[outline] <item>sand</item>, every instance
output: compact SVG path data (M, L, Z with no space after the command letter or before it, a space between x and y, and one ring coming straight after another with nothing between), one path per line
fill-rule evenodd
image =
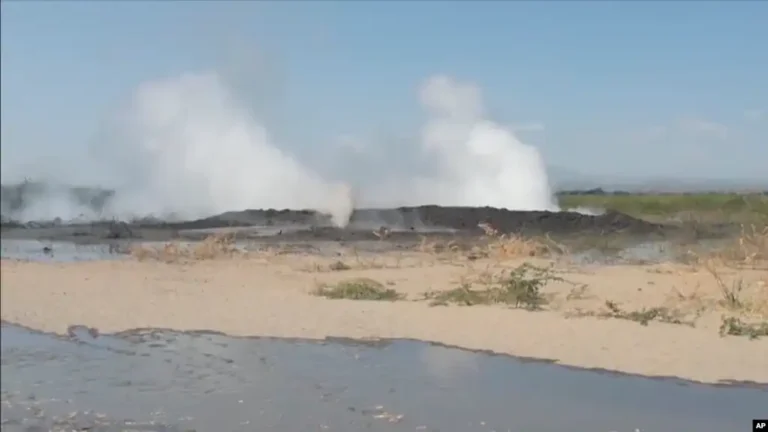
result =
M565 365L653 376L672 376L701 382L744 381L768 383L768 338L753 340L740 336L719 336L722 314L731 312L718 306L719 288L710 274L678 265L575 266L563 262L528 260L537 265L552 265L566 281L551 283L544 289L550 302L543 311L530 311L498 305L454 306L432 306L421 297L424 291L451 289L468 280L479 280L485 274L523 263L519 260L507 261L438 259L428 253L390 254L369 258L343 258L353 269L330 272L327 265L337 259L303 255L264 255L182 263L128 260L53 264L2 260L2 320L45 331L65 333L70 325L79 324L97 328L103 333L150 327L184 330L213 330L235 335L312 338L338 337L361 338L412 338L466 348L555 361ZM386 301L334 300L312 295L318 284L363 276L377 280L407 296L407 300ZM602 312L608 299L627 311L664 306L688 319L699 313L694 326L651 321L647 326L625 319L582 316ZM723 272L725 278L738 276L750 282L753 312L765 305L759 295L768 289L764 284L766 271Z

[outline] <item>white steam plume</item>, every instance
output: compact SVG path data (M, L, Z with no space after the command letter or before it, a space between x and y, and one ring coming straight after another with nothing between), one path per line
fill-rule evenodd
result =
M486 119L481 92L476 86L457 82L447 76L437 75L425 81L420 90L420 100L428 115L428 121L422 130L422 148L438 167L435 176L418 178L408 184L390 185L376 202L380 205L410 205L431 204L449 206L488 206L518 210L557 210L550 187L545 165L537 149L520 141L511 130ZM412 191L406 196L393 192L407 190Z
M107 162L111 184L99 184L117 191L103 216L123 218L150 216L189 220L237 210L274 208L313 209L330 214L337 225L346 226L354 206L351 189L345 185L327 181L274 145L266 129L235 98L216 73L194 74L146 83L137 89L117 124L95 148L101 162ZM516 210L556 210L543 162L536 148L523 143L508 129L487 119L480 90L472 84L459 83L446 76L434 76L426 81L420 91L420 100L429 117L422 131L422 150L437 167L434 175L398 179L394 187L361 190L356 193L365 204L386 207L409 205L493 206ZM49 196L53 203L30 208L35 213L45 213L47 218L71 216L79 212L74 208L67 208L68 215L53 215L48 213L66 204Z
M348 222L353 206L348 188L344 185L326 182L272 144L267 130L252 117L248 111L237 103L216 74L197 74L143 84L134 95L118 134L121 139L105 141L102 153L112 157L112 166L118 167L121 180L109 212L122 217L152 215L163 217L171 215L184 219L200 218L231 211L274 208L312 209L331 214L335 223L342 226Z
M472 85L460 84L445 76L436 76L426 81L421 90L420 98L431 119L423 129L423 144L425 149L436 156L440 169L438 194L436 203L446 205L489 206L520 210L551 210L555 209L544 163L537 149L518 140L512 131L486 119L480 90Z

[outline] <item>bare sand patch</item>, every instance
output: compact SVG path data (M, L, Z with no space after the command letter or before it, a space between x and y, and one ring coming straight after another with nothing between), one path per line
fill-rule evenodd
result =
M722 280L737 278L743 282L739 305L724 303L722 288L708 271L695 271L684 265L571 266L551 259L533 258L500 260L452 255L441 256L417 252L396 252L365 256L326 256L287 254L253 254L232 258L180 262L145 261L87 262L60 264L2 261L2 320L63 334L69 325L82 324L107 332L146 327L192 330L207 329L238 335L312 338L339 337L362 338L410 338L521 356L555 360L563 364L655 376L673 376L704 382L717 382L726 380L768 382L768 338L755 339L720 334L724 316L734 316L747 321L765 319L766 273L760 270L722 270ZM424 293L446 293L461 287L481 292L523 264L546 270L552 276L537 295L546 300L536 311L490 303L473 306L433 306ZM316 295L319 287L365 278L399 294L400 300L380 301L331 299Z

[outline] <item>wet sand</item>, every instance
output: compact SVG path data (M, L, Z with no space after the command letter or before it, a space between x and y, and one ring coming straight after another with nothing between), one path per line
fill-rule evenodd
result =
M72 324L82 324L108 333L140 328L166 328L178 330L211 330L233 335L321 339L334 336L361 339L417 339L466 348L555 361L565 365L659 377L670 376L708 383L740 381L768 383L768 339L750 340L744 337L718 335L723 310L710 308L721 294L711 275L675 265L650 265L580 266L534 259L505 261L445 259L431 253L401 252L355 255L348 251L322 254L258 252L242 257L182 264L125 260L69 263L2 262L2 320L61 334ZM499 306L432 306L422 298L424 292L453 289L465 280L501 266L513 267L524 262L554 266L566 282L552 282L543 289L551 301L543 311L528 311ZM392 302L325 299L312 294L318 285L357 277L373 278L407 296L406 300ZM652 322L645 326L630 320L579 316L602 309L608 300L628 311L664 306L697 316L695 326ZM766 272L742 270L737 276L755 281L758 292ZM352 268L344 271L329 271L329 264L341 259Z

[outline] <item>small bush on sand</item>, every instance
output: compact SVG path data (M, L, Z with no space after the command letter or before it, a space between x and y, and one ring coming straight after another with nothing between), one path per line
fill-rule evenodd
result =
M341 271L350 270L351 266L341 261L335 261L328 266L329 270L334 271Z
M558 277L552 275L550 269L537 267L526 263L512 270L502 272L498 275L493 276L486 289L473 289L471 284L466 283L457 288L451 290L425 293L425 298L431 300L431 305L439 305L456 304L469 306L483 304L506 304L518 308L533 310L540 309L547 301L546 297L540 291L549 281L563 281Z
M567 313L566 316L571 317L592 317L621 319L636 322L644 326L646 326L653 321L671 324L679 324L694 327L696 323L692 320L685 320L682 312L665 307L654 307L631 311L624 311L616 302L610 301L605 301L605 309L600 311L587 311L579 310Z
M750 339L757 339L764 336L768 336L768 322L752 323L747 323L735 317L723 317L720 329L720 335L746 336Z
M683 324L693 326L693 322L683 321L679 313L665 307L659 307L645 308L633 311L625 311L620 308L617 303L610 301L604 302L608 311L597 315L600 316L628 320L637 322L646 327L651 321L655 321L672 324Z
M357 278L342 281L332 285L320 285L313 294L331 299L371 300L384 301L392 301L402 299L402 295L393 289L387 288L382 284L374 280L366 278Z

